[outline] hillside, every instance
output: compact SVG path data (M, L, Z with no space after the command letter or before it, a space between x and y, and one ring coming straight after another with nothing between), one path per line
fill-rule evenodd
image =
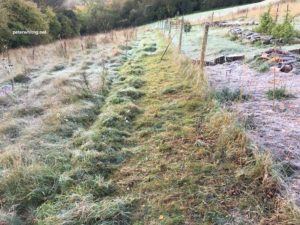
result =
M300 169L299 165L300 105L299 71L300 65L299 1L287 2L275 1L271 8L267 1L259 3L201 12L159 21L145 25L79 37L65 38L26 48L3 49L0 65L0 225L160 225L239 225L298 225L300 220ZM36 11L36 19L42 12Z

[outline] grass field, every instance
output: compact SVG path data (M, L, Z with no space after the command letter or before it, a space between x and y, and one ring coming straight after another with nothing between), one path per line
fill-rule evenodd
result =
M181 225L185 224L222 225L228 224L251 225L297 225L300 220L300 213L294 202L286 198L285 180L291 168L273 161L272 157L259 149L246 135L247 123L221 105L221 101L234 101L240 93L221 92L215 93L206 80L202 78L197 65L193 65L188 57L198 58L202 29L195 26L190 34L184 36L183 50L186 55L180 54L172 44L162 57L169 41L159 32L148 27L89 37L84 40L76 39L67 41L67 51L60 42L34 49L37 58L33 59L33 49L20 49L11 51L10 57L15 66L13 74L1 69L4 76L0 86L14 86L9 92L0 96L0 225L97 225ZM212 57L222 54L232 54L246 51L248 57L263 49L257 46L244 45L229 39L223 29L211 29L207 56Z
M299 217L281 197L281 177L268 156L257 152L245 135L243 125L235 119L234 115L221 109L212 96L207 85L199 80L196 70L173 50L169 51L161 62L161 54L167 43L162 37L152 32L143 32L137 42L132 42L127 58L120 57L116 62L121 64L114 68L119 71L111 84L99 96L91 95L76 99L69 107L84 101L84 114L76 112L68 115L61 124L56 118L46 120L43 129L31 137L27 131L25 149L18 149L14 143L6 143L7 150L1 153L1 175L0 179L1 213L1 224L8 224L162 224L295 224ZM16 126L21 125L14 121L16 125L6 128L4 133L16 138ZM59 111L55 116L62 115ZM91 110L86 109L89 104Z

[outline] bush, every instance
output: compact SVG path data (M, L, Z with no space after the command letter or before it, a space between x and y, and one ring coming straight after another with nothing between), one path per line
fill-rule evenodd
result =
M49 32L53 40L57 39L61 32L62 27L55 13L52 8L48 7L47 7L45 11L45 14L47 18L47 20L49 24Z
M269 90L267 93L268 99L271 100L281 100L286 99L292 97L292 95L288 94L285 88L277 88L274 90Z
M44 16L34 3L28 1L16 0L4 0L1 6L5 10L7 14L7 25L4 24L4 30L8 31L11 33L7 36L1 32L0 35L0 39L4 39L11 47L17 47L21 45L27 46L41 43L46 42L49 37L48 35L10 35L14 31L48 31L49 28L46 20ZM9 29L7 30L7 26Z
M296 32L294 27L293 25L293 21L291 17L286 17L286 18L283 24L278 24L272 29L271 34L276 38L284 39L283 40L284 42L288 42L292 40L292 38L296 36Z
M192 27L191 23L187 21L187 22L184 23L184 32L189 33L187 32L191 32Z
M297 36L297 32L295 30L293 23L293 18L288 15L286 15L286 17L283 23L281 24L276 24L271 14L270 9L265 13L261 16L259 25L256 29L257 32L263 33L271 35L276 38L281 39L285 42L288 42L292 40L292 38Z
M276 24L273 18L272 19L271 10L270 8L267 12L261 15L259 25L256 30L258 32L262 33L266 33L270 34L271 33L273 29Z
M248 100L249 98L249 96L242 94L240 90L239 89L231 91L229 88L225 88L215 93L215 97L219 102L224 103L236 101L243 100Z

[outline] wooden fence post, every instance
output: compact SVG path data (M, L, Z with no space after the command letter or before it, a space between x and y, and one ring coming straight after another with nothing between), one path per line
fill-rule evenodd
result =
M169 26L169 31L168 35L169 39L171 38L172 26L171 20L170 19Z
M204 70L205 62L205 57L207 45L208 37L209 28L209 24L207 23L206 22L205 26L203 39L201 53L200 64L200 68L201 76L203 79L204 72L203 74Z
M287 7L286 20L288 19L289 15L289 4L288 2Z
M182 46L183 31L184 27L184 17L182 17L181 21L180 32L179 43L179 47L178 45L179 52L181 52Z
M279 22L278 21L279 13L279 4L278 2L277 7L275 19L275 23Z

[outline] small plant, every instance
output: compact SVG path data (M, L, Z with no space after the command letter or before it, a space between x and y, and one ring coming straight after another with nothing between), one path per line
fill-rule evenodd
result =
M265 73L265 72L269 71L270 67L270 64L267 62L259 58L255 58L251 63L250 61L250 66L256 70L261 73Z
M192 28L192 26L190 22L186 21L184 24L184 32L187 33L191 32Z
M22 74L18 74L20 75L15 76L13 79L15 83L26 83L30 81L31 80L29 76Z
M60 71L65 69L65 65L55 65L52 70L52 72L55 72Z
M289 42L296 36L296 32L294 27L293 24L293 20L291 17L287 16L285 20L282 24L278 24L272 28L271 34L276 38L279 38L283 40L285 42Z
M267 93L267 95L269 100L281 100L285 99L290 98L293 96L289 94L288 94L285 88L277 88L273 90L269 90Z
M215 93L215 97L219 102L224 103L237 101L241 100L244 101L249 99L249 96L247 95L242 94L242 93L239 89L231 91L229 88L225 88Z
M271 9L270 9L265 13L261 16L259 26L254 30L261 33L269 34L278 39L280 39L286 43L291 41L293 38L297 36L297 33L294 27L293 22L293 18L287 14L289 13L287 12L284 22L281 24L276 24L276 20L274 20L271 14Z
M264 33L271 33L273 28L274 28L276 24L271 14L271 8L269 8L269 10L261 15L259 25L256 29L257 32Z

